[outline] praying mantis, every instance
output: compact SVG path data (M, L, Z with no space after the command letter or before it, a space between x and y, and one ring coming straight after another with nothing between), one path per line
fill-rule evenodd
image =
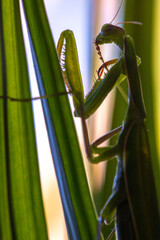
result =
M108 72L104 78L96 82L85 99L84 96L83 87L79 69L78 58L74 37L72 32L67 30L62 33L58 44L58 50L59 56L64 55L62 62L62 70L70 92L73 94L73 101L75 109L75 116L81 117L86 151L89 160L94 163L105 161L117 156L118 162L117 170L114 181L112 193L100 213L98 224L98 228L96 240L100 239L101 226L104 222L108 224L116 217L116 234L118 240L125 239L160 239L160 218L153 174L149 149L149 145L147 133L144 122L146 115L141 86L140 76L138 70L138 57L136 57L135 49L133 39L129 36L127 36L124 29L110 24L105 24L102 28L100 33L95 39L95 43L98 50L100 45L114 42L120 48L121 52L120 59L116 60L114 65ZM126 77L128 82L129 89L128 98L128 107L125 119L123 125L110 134L105 135L90 145L85 120L97 109L104 99L113 88ZM116 145L103 148L97 146L104 141L111 135L119 131L121 131ZM106 66L105 62L100 69ZM65 47L63 44L65 39Z

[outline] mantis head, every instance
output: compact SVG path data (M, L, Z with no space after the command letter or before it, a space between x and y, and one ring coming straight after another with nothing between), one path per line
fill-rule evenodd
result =
M112 43L112 42L119 46L122 51L123 47L123 46L125 34L125 30L123 28L110 24L104 24L102 27L100 32L95 39L95 44L98 45L110 43Z

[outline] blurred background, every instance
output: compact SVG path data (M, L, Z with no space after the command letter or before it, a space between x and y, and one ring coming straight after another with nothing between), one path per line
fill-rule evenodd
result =
M94 38L100 31L102 25L111 22L115 15L121 2L120 0L44 0L44 1L53 37L56 45L60 34L64 30L69 29L73 31L76 39L82 77L86 94L88 92L93 81L97 76L96 72L101 64L95 49L93 42ZM153 1L152 9L147 7L150 1L146 0L139 4L137 0L137 7L133 9L127 5L130 3L124 2L117 17L112 24L123 22L126 5L126 21L139 21L143 22L143 26L139 26L135 25L131 27L127 25L126 29L132 32L133 27L137 30L134 35L135 39L140 38L143 34L144 39L138 39L136 43L137 54L142 58L142 66L146 64L145 60L149 59L145 70L141 66L139 71L145 71L148 78L152 78L152 82L153 92L148 92L152 90L148 84L148 80L144 76L146 83L142 82L143 88L147 86L144 95L147 111L149 118L147 125L151 143L151 148L154 161L154 169L158 169L156 173L156 182L158 182L159 176L160 143L160 74L159 61L160 49L159 45L160 39L160 13L160 1ZM40 101L33 102L35 120L38 152L43 192L43 196L50 240L62 240L67 239L67 235L64 221L63 214L50 152L46 130ZM122 123L127 105L122 98L122 107L115 108L121 96L117 96L115 101L115 90L107 98L98 110L88 121L89 133L91 141L99 137ZM105 167L105 163L92 167L88 163L85 157L83 142L81 133L80 119L75 119L81 146L83 153L89 184L92 190L95 201L98 211L107 199L107 195L99 189L107 189L111 190L116 165L116 161ZM38 92L35 77L33 65L26 33L25 23L23 23L28 57L28 62L33 96L38 96ZM118 56L118 48L112 44L101 48L101 50L105 61L112 59ZM146 49L146 56L142 56L138 41L145 45ZM148 16L149 23L145 22L144 12L148 8L150 13ZM139 15L134 15L134 10L139 12ZM156 139L154 142L154 132L156 129ZM134 0L130 0L131 5ZM129 12L133 10L133 15Z

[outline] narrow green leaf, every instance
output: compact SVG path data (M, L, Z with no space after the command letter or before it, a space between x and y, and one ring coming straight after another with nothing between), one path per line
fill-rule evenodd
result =
M34 129L31 103L12 102L6 99L1 99L0 102L1 115L0 122L0 144L1 148L0 165L0 193L1 197L0 208L0 237L2 240L17 239L23 240L24 239L48 239L42 201L39 172ZM19 1L9 0L11 1L0 1L0 43L1 47L0 70L0 94L6 96L11 96L21 98L30 95L29 83L25 53L21 25L19 6Z
M74 124L67 96L58 96L42 101L43 109L45 116L49 139L52 153L62 201L69 238L70 239L94 239L96 235L96 228L97 222L94 207L90 195L85 173ZM24 7L29 31L31 47L40 91L41 95L46 94L60 93L65 91L65 89L61 71L54 44L44 8L43 1L23 0Z

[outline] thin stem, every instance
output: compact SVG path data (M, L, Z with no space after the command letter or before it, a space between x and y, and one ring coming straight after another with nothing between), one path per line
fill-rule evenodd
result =
M16 98L8 96L0 96L0 99L7 99L11 101L24 102L30 102L36 100L51 98L57 96L65 95L68 94L72 94L72 92L70 92L64 91L66 92L57 93L49 94L42 96L30 98Z

